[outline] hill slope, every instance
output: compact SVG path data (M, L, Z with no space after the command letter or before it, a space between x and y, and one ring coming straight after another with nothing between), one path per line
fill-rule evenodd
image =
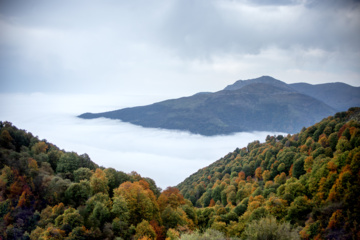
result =
M249 131L274 131L289 132L293 133L300 130L303 126L310 126L325 117L334 114L336 111L324 103L312 97L296 92L286 84L278 80L272 79L268 77L264 77L252 82L238 82L237 87L241 84L241 88L234 90L223 90L215 93L197 94L187 97L165 101L146 106L122 109L114 111L94 114L92 113L85 113L78 117L88 119L103 117L113 119L117 119L145 127L172 129L189 131L193 133L211 136L211 135L228 134L236 132Z
M199 213L202 218L201 224L232 234L244 237L244 228L251 222L272 216L281 221L288 221L298 227L302 239L357 239L360 233L357 224L360 218L360 187L360 108L352 108L346 112L338 113L333 117L329 117L297 134L285 136L267 136L265 144L257 141L248 144L247 148L237 149L219 160L193 174L177 186L186 199L191 200L194 205L204 209Z
M90 160L87 154L79 155L74 152L66 152L45 140L40 140L24 130L18 129L10 123L0 121L0 239L29 239L33 240L44 239L136 239L151 239L165 239L166 233L169 228L181 227L185 231L194 230L197 223L195 210L189 201L186 201L176 188L169 188L161 192L152 179L142 177L134 171L129 174L110 168L100 167ZM174 215L179 217L176 219L170 218Z

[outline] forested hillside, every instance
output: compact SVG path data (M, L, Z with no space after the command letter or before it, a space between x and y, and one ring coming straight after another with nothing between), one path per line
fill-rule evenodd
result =
M360 239L360 203L360 108L352 108L345 112L339 113L303 130L297 134L285 136L268 136L265 143L252 142L246 148L238 149L207 167L200 170L188 178L176 188L171 186L162 192L152 179L143 177L135 172L129 174L110 168L100 167L90 160L88 155L64 151L45 140L41 140L24 130L20 130L8 122L0 122L0 239L170 239L307 239Z
M195 210L190 201L186 201L176 188L169 188L161 192L152 179L142 177L135 172L129 174L110 168L103 169L92 162L87 154L79 155L73 152L66 152L45 140L40 140L24 130L20 130L8 122L0 122L0 239L156 239L165 239L168 229L172 228L169 234L179 234L178 231L186 232L195 230L197 226L197 218Z
M188 178L178 186L182 194L198 208L199 228L211 228L219 230L229 236L249 236L249 229L245 227L256 221L253 231L264 227L258 221L271 225L270 221L288 222L298 231L302 239L360 239L360 133L360 108L352 108L346 112L338 113L333 117L329 117L309 128L303 128L299 134L284 136L268 136L265 143L253 142L248 144L246 148L238 149L207 167L200 170Z

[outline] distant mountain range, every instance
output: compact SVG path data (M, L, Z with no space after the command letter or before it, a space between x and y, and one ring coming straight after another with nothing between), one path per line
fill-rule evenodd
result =
M116 119L145 127L181 130L208 136L247 131L276 131L292 133L297 132L303 127L311 126L325 117L332 115L338 111L344 111L351 107L360 106L360 87L355 87L342 83L332 83L313 85L304 83L288 84L268 76L264 76L259 78L247 80L240 80L220 91L212 93L206 92L198 93L192 96L168 100L145 106L135 107L100 113L83 113L79 118L90 119L102 117Z

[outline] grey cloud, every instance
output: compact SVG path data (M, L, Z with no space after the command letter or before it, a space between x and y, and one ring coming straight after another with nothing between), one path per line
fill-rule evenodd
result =
M221 30L221 28L226 26L220 14L213 1L205 1L202 0L198 1L175 1L168 15L168 17L164 22L161 35L164 39L159 40L163 40L173 48L177 50L186 57L194 57L203 55L212 54L207 50L215 50L219 48L226 48L226 46L222 46L224 38L223 33L227 30ZM209 49L210 45L214 49Z
M184 92L188 93L192 87L192 93L206 89L217 90L213 82L222 87L239 78L273 74L269 69L278 69L273 77L278 77L283 73L292 69L305 71L319 69L323 72L336 71L343 78L343 73L347 73L352 79L359 79L360 29L359 9L354 1L346 0L342 6L339 1L330 1L326 4L319 1L281 1L252 1L204 0L186 1L178 0L149 2L144 0L124 1L25 1L0 1L0 77L2 84L1 92L12 91L26 91L87 92L129 90L140 91L139 84L149 91L159 92L159 86L168 88L164 91ZM218 79L226 79L226 83L220 84ZM308 54L315 50L321 55ZM224 67L224 62L229 62L230 67ZM251 62L243 62L251 56ZM275 58L280 61L268 62ZM195 88L196 83L203 88ZM240 66L236 71L236 64Z
M247 1L243 1L249 4L256 4L260 5L275 6L277 5L282 6L291 5L300 4L298 3L302 1L296 0L249 0Z
M311 48L319 48L329 51L343 50L354 51L359 51L359 29L360 25L359 18L360 9L337 8L335 4L326 4L333 7L326 8L318 6L313 8L307 8L297 2L293 6L289 6L286 12L276 6L282 5L284 1L269 1L275 6L271 8L256 8L251 9L241 1L237 2L217 1L192 1L191 3L184 1L178 1L173 7L168 19L165 23L164 29L165 43L171 47L177 49L180 55L184 57L206 57L220 53L236 53L241 54L246 53L255 54L265 48L276 46L281 48L290 49L295 46L300 46L306 49ZM228 5L227 8L220 7L224 4ZM267 1L256 1L262 4Z
M305 3L306 7L311 8L322 8L320 9L328 8L338 8L336 9L343 8L358 8L360 3L360 0L329 0L325 1L319 0L307 0L309 1L305 1Z
M123 74L131 68L127 66L131 62L141 64L142 59L156 59L156 55L150 56L143 56L147 53L141 50L143 46L150 48L155 40L154 30L161 20L163 13L166 9L168 2L158 1L150 4L145 1L40 1L32 2L31 1L7 1L0 10L0 31L4 37L0 41L0 68L4 70L0 74L2 80L7 82L5 86L1 91L15 91L20 88L30 91L81 91L85 88L90 89L94 84L93 90L106 90L107 85L98 83L105 77L113 79L109 83L115 84L118 73Z
M360 10L357 3L353 1L336 1L328 3L320 3L316 5L316 1L293 1L292 4L284 5L280 1L270 2L274 4L248 4L244 1L195 1L187 5L185 1L178 1L173 6L164 25L162 33L163 46L175 51L177 55L186 60L191 59L212 62L214 57L230 55L242 60L241 56L252 55L257 56L270 49L275 48L288 52L287 55L292 57L295 63L295 68L306 69L313 71L319 71L335 72L342 75L348 72L355 72L359 75L359 60L360 46ZM305 65L299 64L297 59L304 59ZM322 53L320 55L312 54L315 50ZM274 65L278 68L284 67L282 65ZM308 57L303 58L303 53Z
M304 5L310 8L311 7L320 7L322 8L326 6L332 8L337 7L335 8L342 7L349 7L349 6L353 7L360 3L360 1L358 0L325 0L327 1L319 0L231 0L233 1L250 5L254 5L275 6L279 6L300 5Z

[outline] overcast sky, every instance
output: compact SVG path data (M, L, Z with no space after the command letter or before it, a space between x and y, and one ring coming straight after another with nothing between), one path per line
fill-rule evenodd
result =
M269 75L288 83L299 82L319 83L340 81L360 87L360 1L350 0L277 0L273 1L259 0L149 0L113 1L66 0L54 1L0 0L0 93L29 93L33 92L54 93L77 93L92 94L96 93L119 94L123 93L160 95L165 93L175 97L188 95L201 91L217 91L239 79L246 79Z

